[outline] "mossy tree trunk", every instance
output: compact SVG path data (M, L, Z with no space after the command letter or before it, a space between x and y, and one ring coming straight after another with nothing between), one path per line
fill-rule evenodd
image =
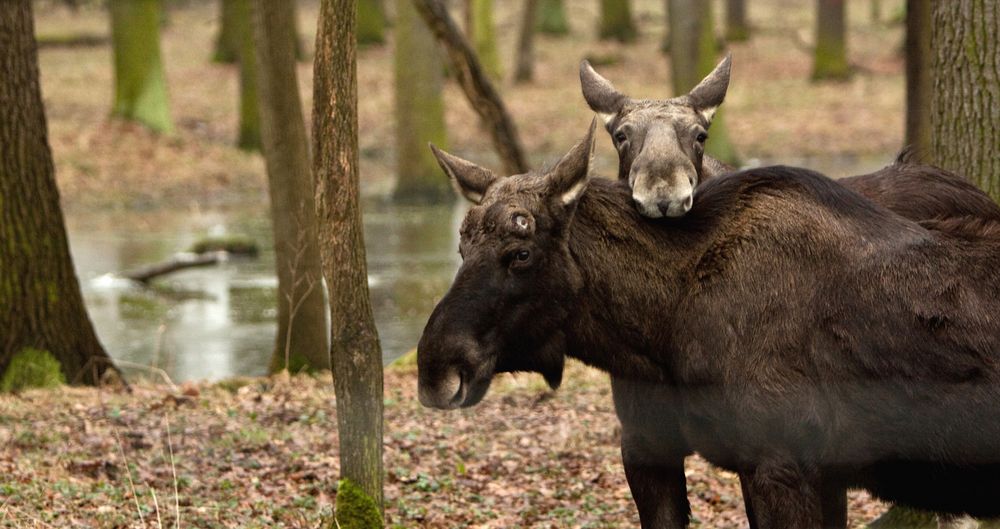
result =
M443 67L441 55L436 40L417 13L409 0L397 3L394 58L395 80L396 144L397 155L396 172L398 177L395 198L405 202L434 202L454 199L455 195L427 146L428 141L441 147L446 141L443 95Z
M847 60L846 41L846 0L817 0L816 23L816 42L814 50L814 62L812 76L812 80L844 80L850 77L850 68Z
M905 142L922 155L930 155L931 133L931 117L930 113L933 85L931 55L931 0L907 0L906 7L906 108Z
M523 4L522 21L519 34L516 65L515 78L515 82L528 82L533 79L534 69L534 35L536 31L535 21L537 17L538 0L524 0Z
M731 42L748 40L750 35L750 28L747 21L746 8L746 0L727 0L726 5L726 40Z
M674 93L680 95L688 92L713 70L717 63L718 53L718 41L715 36L713 15L710 2L703 2L699 0L672 0L670 7L669 22L671 76ZM724 120L724 109L720 108L714 115L710 129L706 152L716 158L730 164L737 165L739 161L735 148L730 141Z
M161 13L161 0L110 0L111 23L115 79L115 89L113 115L129 120L137 121L158 132L171 132L173 127L169 112L166 81L161 58L159 36Z
M385 40L384 30L385 26L385 15L382 4L379 0L358 0L358 24L357 35L358 43L362 45L382 44Z
M622 42L632 42L638 35L631 11L630 0L600 0L599 38L604 39L613 39Z
M255 41L252 18L252 0L236 0L237 6L237 24L239 40L240 92L239 125L237 144L240 149L251 151L261 151L261 133L258 88L257 59L255 55Z
M299 94L294 51L295 34L290 3L270 0L253 0L253 25L257 43L256 50L259 78L259 93L262 127L263 151L267 168L278 285L278 331L270 368L272 372L287 368L292 371L326 369L330 367L325 306L321 283L322 275L308 141Z
M933 161L941 167L969 177L996 200L1000 200L1000 88L1000 9L1000 0L949 0L933 2L932 21L932 45L934 85L931 112Z
M938 523L936 515L926 512L916 510L894 505L877 519L868 524L867 529L938 529Z
M368 290L366 260L359 202L356 30L356 0L321 0L314 61L313 162L324 274L330 298L331 349L336 397L341 477L352 481L382 509L383 380L381 351Z
M484 70L494 80L502 79L502 68L497 45L494 18L494 0L467 0L467 32Z
M237 3L241 0L219 0L219 29L216 38L212 61L219 63L234 63L238 61L240 48L237 22L238 10Z
M0 375L4 374L15 356L33 355L44 358L43 350L57 360L66 382L96 384L106 370L114 368L98 339L86 311L70 253L55 177L40 87L37 48L30 0L7 0L0 3L0 99L0 308Z
M570 28L565 11L564 0L539 0L538 12L536 18L537 30L543 34L559 36L569 34Z

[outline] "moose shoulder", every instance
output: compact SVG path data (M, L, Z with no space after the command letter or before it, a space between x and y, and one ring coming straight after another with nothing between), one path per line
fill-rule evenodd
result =
M469 173L480 199L463 224L461 248L464 261L449 292L434 310L418 348L420 396L425 405L448 408L476 404L496 372L533 369L557 384L564 355L571 354L614 375L671 388L678 412L663 417L677 422L691 448L746 477L759 527L820 527L825 485L864 486L884 498L931 510L987 516L1000 515L1000 410L994 404L1000 396L1000 322L994 317L1000 309L1000 242L968 232L962 238L934 231L897 216L816 173L792 168L762 168L706 182L692 210L682 219L641 222L626 186L594 179L584 192L591 147L589 138L571 151L551 172L502 178L451 156L438 157L461 188Z

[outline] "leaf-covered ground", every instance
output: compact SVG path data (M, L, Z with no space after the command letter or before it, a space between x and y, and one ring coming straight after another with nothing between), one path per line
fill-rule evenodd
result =
M109 389L67 388L0 396L0 527L173 527L178 512L181 527L318 527L332 513L338 470L335 400L328 375L231 380L215 384L194 384L175 389L141 382L128 391ZM417 403L415 374L404 369L386 372L385 471L386 517L388 527L589 528L638 527L638 521L622 471L618 449L619 432L605 375L573 363L559 392L549 392L535 376L501 377L482 404L472 409L452 412L427 411ZM711 467L698 458L689 458L687 470L695 527L745 527L737 476ZM851 494L852 527L876 517L885 507L861 494Z

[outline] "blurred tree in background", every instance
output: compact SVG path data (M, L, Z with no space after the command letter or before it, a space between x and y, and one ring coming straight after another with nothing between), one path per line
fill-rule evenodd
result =
M1000 96L1000 17L1000 0L949 0L933 2L932 21L932 46L934 85L931 110L933 162L938 166L967 176L994 199L1000 201Z
M70 252L57 186L39 80L39 70L31 0L6 0L0 3L0 102L0 308L0 380L4 389L14 389L61 379L73 383L97 384L104 372L114 367L98 339L86 311ZM57 364L62 374L50 372Z
M115 76L115 91L112 115L125 119L136 121L158 132L171 132L174 127L169 113L166 80L162 64L159 32L162 12L160 0L109 0Z
M905 17L906 93L905 144L915 148L919 155L929 156L931 147L931 106L933 85L931 53L931 0L907 0Z
M358 156L358 92L356 46L356 0L321 0L314 62L313 165L323 269L330 300L331 352L335 387L341 476L374 501L381 511L383 504L383 369L380 345L369 294L366 255L359 202ZM399 28L406 9L413 7L409 1L399 2ZM346 507L338 499L337 516ZM432 47L419 50L426 54Z
M746 0L726 0L726 40L731 42L748 40L750 35L750 28L747 21L746 8Z
M466 32L485 71L493 80L500 80L504 76L497 44L494 19L494 0L466 0L467 17Z
M380 44L384 43L385 39L384 29L386 25L384 7L381 0L358 0L357 40L359 44L363 45Z
M293 21L294 13L291 3L268 0L255 0L253 4L254 30L257 42L256 55L258 65L260 112L262 127L263 151L267 168L276 268L278 279L278 330L270 367L272 373L286 368L291 371L328 369L330 365L326 319L326 308L321 285L322 272L315 214L315 200L308 142L299 93L294 49L297 38Z
M252 22L252 0L235 0L235 15L239 47L238 51L240 96L239 127L237 146L243 150L256 151L261 150L261 137L260 114L258 100L258 89L257 60L255 53L255 40Z
M564 0L539 0L538 13L536 18L537 30L543 34L552 35L564 35L569 33L570 28L565 11Z
M847 60L846 45L846 0L817 0L816 21L816 38L814 50L814 62L812 76L813 80L844 80L850 77L850 67Z
M719 48L714 29L714 20L710 2L703 2L699 0L671 0L669 6L669 27L671 75L674 95L685 94L693 88L707 75L713 70L717 63ZM713 117L705 152L724 162L736 165L740 161L735 149L731 142L724 121L724 108L720 107Z
M239 54L239 42L237 12L237 2L240 0L219 0L219 31L216 38L213 56L213 61L221 63L237 63Z
M521 26L519 32L517 53L516 60L515 81L520 83L532 81L534 74L534 37L536 30L536 22L538 11L538 0L524 0L523 5Z
M454 194L446 178L442 177L439 167L426 144L445 145L446 139L442 91L444 66L436 40L424 23L409 0L398 1L395 28L394 67L395 71L396 163L397 185L394 198L405 201L430 202L454 199Z
M601 39L613 39L622 42L630 42L636 39L638 32L631 11L630 0L600 0L600 16L598 34Z

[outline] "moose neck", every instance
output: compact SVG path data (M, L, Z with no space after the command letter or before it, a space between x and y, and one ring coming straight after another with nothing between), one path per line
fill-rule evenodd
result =
M616 376L660 382L669 381L669 335L675 310L688 286L690 273L704 250L716 223L710 219L693 218L645 220L636 212L626 185L595 178L580 201L569 232L569 249L584 280L567 329L568 354Z

